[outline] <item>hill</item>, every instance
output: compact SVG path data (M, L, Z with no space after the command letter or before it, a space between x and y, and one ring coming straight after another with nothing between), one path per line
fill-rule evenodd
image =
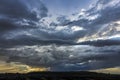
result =
M0 80L120 80L120 75L105 74L101 73L89 72L82 71L80 72L33 72L25 74L22 74L16 73L17 74L11 73L0 74Z

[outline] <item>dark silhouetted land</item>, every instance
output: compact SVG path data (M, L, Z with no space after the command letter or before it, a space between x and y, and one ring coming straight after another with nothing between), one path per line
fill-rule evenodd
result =
M120 80L120 75L105 74L92 72L87 72L83 71L85 72L81 71L83 72L33 72L25 74L17 74L19 73L14 74L10 73L0 74L0 80Z

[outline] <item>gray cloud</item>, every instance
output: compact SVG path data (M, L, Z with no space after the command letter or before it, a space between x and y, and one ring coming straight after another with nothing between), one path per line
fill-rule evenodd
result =
M12 0L10 3L8 1L4 0L5 1L2 0L1 3L1 19L0 24L1 28L1 42L4 42L3 45L1 43L1 46L5 45L33 45L45 43L52 44L52 43L59 44L78 45L76 42L78 39L81 39L85 37L92 38L94 37L90 37L96 34L96 37L102 37L109 36L120 33L114 28L115 24L114 26L112 22L120 20L119 19L119 5L116 4L120 3L116 1L113 2L116 2L114 6L114 4L111 4L109 3L114 1L110 1L107 3L106 3L102 0L103 1L98 1L93 7L88 10L84 11L84 15L79 16L78 20L72 21L68 18L65 16L58 17L57 20L58 23L55 23L53 26L53 23L48 24L44 19L42 22L41 18L43 18L48 15L47 14L48 11L44 4L40 1L39 0L35 1L32 0L30 1L25 0L17 1ZM73 26L81 27L84 29L82 30L74 31L72 28ZM100 44L101 42L104 46L104 41L100 41ZM95 18L96 15L100 15L96 17ZM103 5L107 5L107 7L105 6ZM107 43L112 45L111 43ZM9 8L7 7L12 6ZM10 11L13 10L14 8L14 11ZM108 12L109 14L109 15L107 14ZM99 41L96 42L99 43ZM99 6L102 5L104 6ZM7 8L8 10L5 9ZM112 15L112 19L111 17Z
M120 66L119 60L120 54L119 46L110 46L100 47L82 46L62 46L52 45L54 46L49 45L47 46L24 46L13 48L8 49L4 51L3 49L2 53L4 53L0 55L9 57L4 61L9 62L21 62L19 63L30 65L36 67L49 67L52 69L50 70L64 71L68 71L73 70L71 71L78 70L91 70L104 68L108 68Z
M47 11L47 9L44 5L40 0L33 1L33 0L9 0L11 1L5 0L1 0L0 3L0 33L3 34L7 34L7 32L16 30L17 29L26 29L23 27L26 27L30 29L32 27L36 25L36 21L37 22L42 18L47 16L48 9Z
M1 12L2 13L0 13L3 18L6 17L4 18L21 19L22 18L31 20L35 20L40 19L36 16L44 17L48 14L46 14L47 12L47 8L42 4L40 0L32 1L34 0L27 1L29 0L17 0L19 1L13 0L10 1L6 0L2 0L0 1L0 5L1 9L0 7Z
M112 39L108 39L102 40L103 39L99 40L87 41L80 43L79 44L87 45L98 46L96 47L109 46L116 45L120 45L120 39L119 38L115 38L115 40L113 37Z
M78 20L76 20L72 21L65 25L78 26L80 26L85 28L86 30L86 31L85 35L87 36L91 36L95 34L97 34L97 36L101 37L103 36L100 36L102 33L107 32L112 34L110 35L114 35L115 34L110 31L108 31L110 27L113 30L115 29L115 26L113 25L114 26L108 27L114 23L111 22L119 21L120 19L120 12L119 7L120 9L119 2L120 4L119 0L106 0L108 1L102 0L98 0L91 8L85 11L84 10L84 14L79 16ZM101 29L104 29L104 32L103 30L100 34ZM105 36L111 36L109 35L102 35ZM81 38L85 37L83 36L79 37ZM107 29L107 30L105 29L106 27Z
M0 17L0 49L1 47L0 52L1 50L0 56L4 56L8 57L4 60L7 62L19 62L23 64L32 65L30 66L46 67L50 67L52 71L53 70L67 71L72 70L87 70L104 68L120 66L119 60L120 54L119 56L120 50L119 51L120 40L118 36L118 38L108 38L110 37L115 35L119 35L119 31L117 31L116 25L118 28L120 24L116 24L115 22L120 20L120 13L119 9L120 7L118 4L120 3L119 0L107 0L107 2L104 0L98 0L98 1L93 7L88 10L84 11L84 15L80 15L77 20L72 21L68 19L64 16L60 17L57 18L57 23L53 22L49 24L49 23L46 22L46 19L44 19L47 15L48 10L42 2L38 0L35 1L31 0L13 0L9 1L5 0L1 0L0 3L0 12L1 10ZM83 29L75 31L72 28L73 26L81 28L82 27ZM80 42L76 42L80 39L84 39L85 37L87 41ZM107 38L109 39L104 39L101 37L109 37ZM89 40L93 38L98 39L96 40ZM110 4L113 3L115 4ZM95 16L98 15L97 17Z

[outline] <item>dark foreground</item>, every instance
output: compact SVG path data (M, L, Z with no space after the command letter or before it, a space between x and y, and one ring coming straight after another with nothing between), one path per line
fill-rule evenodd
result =
M97 73L91 72L31 72L33 73L23 74L7 74L9 73L4 74L0 74L0 80L120 80L120 75L116 75L106 74Z

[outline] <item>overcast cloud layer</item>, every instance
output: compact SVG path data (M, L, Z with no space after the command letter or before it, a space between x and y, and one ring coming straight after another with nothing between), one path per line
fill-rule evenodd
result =
M90 6L88 10L86 10L82 9L80 12L73 15L67 16L58 16L55 20L53 16L46 15L50 12L49 11L45 5L39 0L0 0L0 52L1 50L0 56L2 56L7 57L3 60L9 63L10 62L18 62L24 64L37 67L50 67L52 71L57 70L57 71L82 70L89 70L116 67L120 66L119 60L120 54L120 4L120 0L100 0L96 1L96 3Z

